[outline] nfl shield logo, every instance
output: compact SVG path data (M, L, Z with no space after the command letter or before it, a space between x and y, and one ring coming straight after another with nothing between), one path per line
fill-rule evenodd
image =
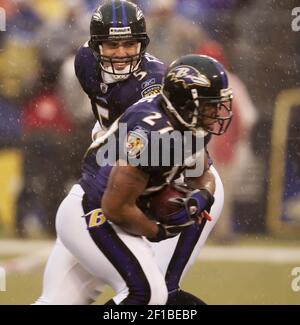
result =
M101 83L100 86L101 91L103 94L107 93L108 87L108 85L104 83Z

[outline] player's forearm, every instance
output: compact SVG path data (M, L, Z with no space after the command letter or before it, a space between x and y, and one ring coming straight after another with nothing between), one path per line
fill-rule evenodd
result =
M136 206L136 199L143 193L148 181L148 176L134 167L130 166L115 166L112 171L109 180L108 186L103 196L101 204L104 215L113 222L132 234L149 237L154 237L158 231L157 225L146 217L144 213Z
M193 188L196 189L206 189L212 195L214 195L215 191L215 186L216 186L215 182L215 178L213 173L212 173L210 169L207 169L203 174L202 176L195 178L190 178L186 179L187 184Z

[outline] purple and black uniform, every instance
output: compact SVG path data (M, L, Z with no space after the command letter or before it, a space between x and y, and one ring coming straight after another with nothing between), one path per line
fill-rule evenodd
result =
M156 96L153 101L153 97L150 97L144 100L151 101L150 103L144 102L140 102L130 107L121 117L118 122L118 126L122 123L127 126L127 133L120 134L118 127L112 135L116 138L116 146L117 160L120 153L119 151L118 153L119 143L124 143L123 152L124 154L127 149L128 141L134 142L136 139L140 139L144 151L151 147L151 143L150 132L168 128L169 132L175 131L170 123L168 118L165 114L159 107L157 103L160 99L160 96ZM90 210L99 208L99 203L106 188L110 172L115 164L116 161L111 161L109 166L100 167L97 162L97 155L101 149L101 146L96 149L91 150L86 156L82 168L82 177L80 180L80 184L85 191L90 208ZM136 166L145 172L150 174L150 181L149 186L160 185L166 182L162 174L174 166L161 167L159 166L155 167L149 166ZM134 139L130 140L133 135ZM128 159L130 154L128 151Z
M166 184L166 178L170 175L171 170L178 169L171 179L176 179L185 168L186 168L181 160L182 166L174 166L174 159L176 156L174 153L174 148L182 148L184 151L184 138L182 137L171 139L168 147L162 147L162 140L157 145L150 143L154 140L150 133L156 132L159 133L161 138L170 136L174 129L168 117L159 105L162 96L158 96L146 98L126 110L119 120L117 125L111 127L115 130L112 135L116 140L116 160L118 160L120 152L119 149L123 147L121 154L125 155L129 164L133 162L131 155L144 155L147 161L143 160L144 164L135 166L149 175L149 183L146 190ZM102 148L100 144L99 147L88 152L84 160L82 170L82 175L80 183L86 194L90 206L90 210L99 208L99 203L106 188L110 172L116 161L110 161L108 165L100 167L96 158L101 156ZM107 138L103 146L102 156L107 156L104 152L113 148L105 145L109 140ZM127 133L119 132L119 125L127 127ZM166 163L165 158L170 156L170 161ZM167 148L170 153L165 153ZM195 136L191 139L195 142ZM209 138L206 137L205 144ZM192 148L197 148L194 144ZM191 151L190 155L195 153Z
M111 128L116 140L115 144L116 150L116 160L119 160L120 154L127 153L127 162L132 163L131 156L140 157L148 150L148 166L144 166L138 165L137 167L149 175L149 182L145 190L166 184L166 178L171 175L172 179L176 179L185 168L185 166L175 166L171 158L169 165L162 164L162 159L158 159L159 163L155 166L151 166L151 142L153 139L151 132L158 132L163 135L169 135L174 129L168 117L162 109L160 105L161 95L145 98L129 108ZM79 182L85 193L83 201L83 207L86 213L99 208L102 197L107 185L110 173L113 167L114 161L110 161L110 165L100 167L97 162L97 156L101 155L101 149L104 153L110 146L104 147L109 141L105 141L103 145L90 150L84 159L82 171L82 176ZM180 238L176 247L176 257L170 261L169 270L166 276L167 285L169 291L177 289L179 280L203 229L205 222L200 225L198 223L181 233ZM130 252L125 248L123 243L119 243L116 235L110 224L107 222L99 227L95 227L89 230L91 236L99 248L124 275L125 273L124 268L130 268L131 274L139 273L138 266L134 267L135 263L131 261L131 266L123 266L118 263L121 255L126 261L126 253L132 257ZM172 150L179 145L184 146L182 136L177 144L175 140L170 143L170 155L172 158ZM120 125L127 125L127 133L121 132ZM115 238L116 243L108 245L108 241L111 242L111 238ZM125 280L130 282L133 279L129 277ZM118 150L120 146L121 150L118 156ZM203 144L206 145L208 137ZM144 290L148 290L144 286Z
M108 127L130 106L142 98L160 92L162 79L165 71L165 65L154 57L148 54L145 55L140 65L140 69L132 74L125 80L108 84L103 82L99 65L91 49L87 46L81 46L77 52L75 59L75 69L76 75L83 89L90 98L93 112L96 118L102 127Z

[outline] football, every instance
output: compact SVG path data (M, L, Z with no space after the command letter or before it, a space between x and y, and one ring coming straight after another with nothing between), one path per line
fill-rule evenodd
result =
M172 185L168 185L160 191L153 195L150 200L149 203L149 209L151 213L151 214L155 219L156 220L162 223L166 223L168 221L168 217L169 215L178 211L183 208L177 204L169 201L170 199L181 198L185 197L184 193L179 191Z

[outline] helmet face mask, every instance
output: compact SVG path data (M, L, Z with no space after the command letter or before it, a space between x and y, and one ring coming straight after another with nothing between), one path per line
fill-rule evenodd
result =
M149 43L149 39L146 30L146 23L142 11L134 4L125 0L111 0L106 2L97 9L92 17L90 27L90 37L89 45L100 65L102 71L116 77L116 79L120 79L128 77L129 75L138 70L143 57L146 53L146 49ZM107 55L103 50L103 44L110 42L117 43L131 43L137 42L137 49L132 54L132 49L127 52L125 56ZM118 65L122 65L126 62L126 68L122 69L116 68Z
M226 73L222 66L215 60L207 56L193 55L188 55L178 59L171 64L165 76L162 92L162 97L165 104L165 109L174 116L183 127L192 131L195 135L204 136L209 133L219 135L225 133L231 123L232 115L232 91L228 86L228 82Z
M186 105L193 106L182 108L190 111L194 110L191 114L191 120L193 121L191 124L191 128L194 128L199 131L201 129L209 133L216 135L220 135L224 134L227 130L231 122L232 118L232 102L230 99L226 100L227 99L222 100L222 99L203 100L202 98L199 98Z

